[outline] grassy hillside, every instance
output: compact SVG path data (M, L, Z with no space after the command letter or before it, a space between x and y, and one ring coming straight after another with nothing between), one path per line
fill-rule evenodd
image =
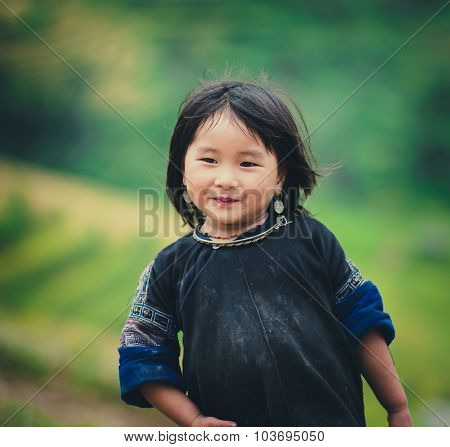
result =
M18 393L11 394L11 399L1 400L0 409L2 417L33 393L19 393L23 386L17 386L16 379L24 382L30 391L36 389L71 358L116 317L116 322L51 385L57 390L61 388L62 394L72 393L71 402L63 403L63 409L77 403L78 389L81 393L79 406L84 399L97 396L98 406L105 399L119 408L117 376L117 348L120 330L127 315L129 302L142 269L158 250L169 242L165 238L151 239L137 238L137 197L123 192L48 171L2 161L0 167L1 240L0 269L0 367L3 386ZM161 423L165 418L148 415L145 420L142 411L136 422L142 424ZM129 408L123 407L121 419L117 414L114 419L117 425L134 423L126 414ZM82 424L90 420L87 413L76 417L70 424ZM35 417L36 425L47 420L45 411L43 418ZM96 417L92 421L109 425L104 419ZM67 421L63 413L55 424ZM40 409L31 404L30 408Z
M114 323L91 345L35 400L8 425L163 425L169 422L155 410L141 411L119 403L117 376L117 348L120 330L127 316L129 302L143 267L157 252L175 238L175 233L168 237L137 238L137 196L109 187L37 167L1 160L0 165L0 399L0 415L3 421L50 377L115 319ZM448 378L449 361L444 346L449 337L448 321L449 307L448 297L449 241L448 215L438 203L422 203L420 211L405 203L385 200L364 205L332 200L332 192L325 183L308 205L313 212L334 231L347 253L358 265L364 274L378 285L383 295L386 307L395 322L397 337L391 347L400 376L412 389L443 417L448 417L450 386ZM413 416L417 425L439 425L439 420L409 393ZM386 425L384 414L368 388L366 393L368 425ZM169 215L166 222L178 223Z

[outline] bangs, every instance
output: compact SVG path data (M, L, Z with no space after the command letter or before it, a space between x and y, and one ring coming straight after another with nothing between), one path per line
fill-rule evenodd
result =
M268 141L268 137L260 133L262 130L252 127L251 123L257 121L255 120L246 121L246 116L240 115L238 110L237 110L231 105L227 104L223 107L215 111L213 115L207 116L201 121L200 121L192 139L193 142L199 131L203 130L208 131L214 128L218 123L221 118L225 118L229 120L230 124L236 127L245 135L253 139L258 144L263 143L265 147L268 151L276 156L275 150L272 146L268 146L264 141Z

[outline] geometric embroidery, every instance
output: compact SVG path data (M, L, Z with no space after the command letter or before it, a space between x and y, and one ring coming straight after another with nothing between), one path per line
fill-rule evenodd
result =
M145 297L147 291L150 275L151 270L154 263L153 259L146 267L140 277L138 283L136 291L136 295L139 295Z
M146 343L144 339L140 337L140 335L137 331L131 330L128 328L124 328L121 335L122 340L121 341L121 345L124 346L141 345L145 345Z
M166 313L149 303L148 297L151 272L154 261L146 266L139 279L134 298L129 315L121 334L121 346L161 346L167 343L176 340L177 334L177 327L175 317Z
M352 292L359 286L365 282L359 269L350 259L346 257L346 261L349 267L350 267L351 273L345 282L338 290L336 294L336 298L337 302L341 301L351 292Z
M160 329L170 337L175 337L177 333L175 318L165 313L154 307L147 304L133 304L130 314L130 317L134 319L143 321L156 327Z

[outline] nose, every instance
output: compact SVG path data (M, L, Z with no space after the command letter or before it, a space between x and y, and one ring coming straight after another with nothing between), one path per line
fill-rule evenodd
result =
M237 188L239 185L239 181L236 177L232 169L221 168L216 171L215 186L225 189Z

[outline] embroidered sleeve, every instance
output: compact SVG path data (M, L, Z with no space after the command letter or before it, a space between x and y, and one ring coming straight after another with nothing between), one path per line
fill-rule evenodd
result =
M178 330L176 322L173 299L171 299L171 279L167 268L159 264L156 269L157 258L144 269L140 277L129 315L121 332L119 351L119 377L122 400L128 404L148 408L152 407L151 403L147 401L141 392L139 386L147 382L158 381L169 383L185 392L186 390L179 362L180 348L177 336Z
M355 290L359 286L363 284L365 280L364 280L360 271L356 265L350 259L345 256L346 268L348 272L343 283L339 286L335 292L335 297L337 303L342 301L347 295Z
M131 307L130 313L121 334L121 347L140 346L161 346L167 344L173 343L177 335L177 331L175 317L159 303L156 296L152 296L150 281L154 260L143 271L138 282L133 303Z
M345 271L344 278L337 286L334 291L335 301L334 313L340 321L348 339L353 347L360 343L366 334L376 329L382 333L388 345L391 343L395 336L395 330L391 319L388 313L384 312L382 298L377 287L371 281L364 279L359 269L352 260L345 256L341 246L341 258L345 258L343 271Z
M318 242L324 258L332 290L332 305L333 311L351 344L355 347L371 330L378 330L384 335L387 345L391 343L395 336L395 331L390 315L383 310L383 300L377 287L370 281L365 279L357 266L345 253L341 245L332 232L322 225Z
M336 316L342 324L350 343L355 347L370 332L374 330L380 331L389 346L395 337L395 330L390 316L383 308L383 301L380 293L375 284L368 280L366 280L359 286L349 293L341 300L337 302L334 311Z

